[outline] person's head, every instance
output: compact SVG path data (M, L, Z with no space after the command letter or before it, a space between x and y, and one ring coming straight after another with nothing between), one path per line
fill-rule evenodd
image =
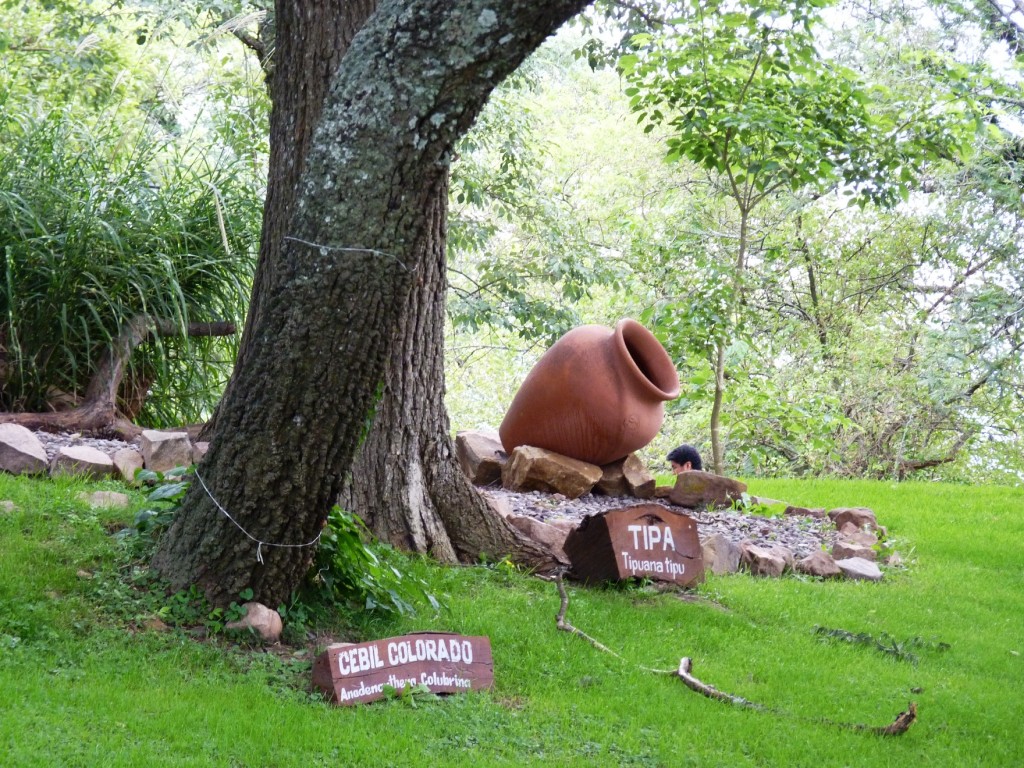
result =
M667 458L674 474L692 470L702 471L702 462L699 454L693 446L683 444L677 447L668 454Z

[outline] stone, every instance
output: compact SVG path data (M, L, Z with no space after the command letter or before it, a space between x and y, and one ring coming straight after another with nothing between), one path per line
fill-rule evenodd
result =
M770 549L751 544L745 544L742 549L742 562L754 576L781 577L785 569L786 563L783 558Z
M84 492L78 494L78 499L87 503L93 507L120 508L127 508L130 504L130 498L127 494L111 491L98 491L90 493Z
M48 464L46 452L42 444L32 431L22 426L13 424L0 424L0 469L15 475L46 473Z
M506 498L498 496L493 496L485 491L480 494L490 507L503 518L507 518L513 514L513 510L510 503Z
M593 488L593 493L615 497L624 497L630 495L623 471L624 459L601 467L602 471L602 476Z
M657 486L654 490L653 497L659 499L668 499L673 489L673 486Z
M828 515L835 525L837 529L841 529L845 523L851 522L858 528L862 529L866 526L872 529L877 529L878 526L874 512L871 509L863 507L845 507L829 510Z
M647 500L653 498L656 482L654 477L643 462L634 454L630 454L623 462L623 471L627 485L630 490L630 495L638 498Z
M798 572L808 575L824 578L834 578L842 575L841 569L837 566L833 557L824 551L818 550L796 562L794 569Z
M555 557L563 562L568 563L569 559L564 550L564 544L569 532L559 527L542 522L527 516L513 515L507 518L508 522L528 538L539 544L552 553Z
M845 531L840 532L838 540L848 543L868 547L873 547L878 544L878 537L871 533L857 529L855 532L849 533Z
M740 546L728 539L723 534L717 533L702 542L702 555L705 569L717 575L723 575L738 572L742 553Z
M10 500L2 500L0 503L0 511L8 513L14 512L17 508L14 502Z
M822 508L806 508L789 505L784 511L784 515L789 516L800 516L811 517L817 519L823 519L827 517L826 509Z
M634 454L630 454L625 458L602 467L603 476L594 487L594 492L616 497L629 496L644 499L654 498L655 479L640 459Z
M208 452L210 444L208 441L200 441L192 444L192 463L197 464L201 462Z
M534 490L562 494L567 498L574 499L588 493L602 476L601 468L595 465L532 446L519 446L512 453L502 471L502 484L506 489L519 492Z
M165 472L180 466L189 466L192 462L192 448L187 432L164 432L153 430L144 430L141 435L141 443L142 453L146 468L158 472Z
M578 527L580 523L579 520L568 518L552 518L543 522L548 524L566 532L567 534Z
M81 446L68 446L60 447L51 464L50 471L50 476L63 475L79 475L88 477L92 479L104 479L114 476L116 472L114 464L110 457L98 449L83 445Z
M118 450L113 454L112 459L117 472L125 483L134 484L136 471L144 467L144 460L142 454L133 448L123 448Z
M733 501L741 498L747 487L743 482L704 471L686 471L677 474L675 486L671 489L668 498L673 504L690 508L717 507L728 507Z
M853 535L861 532L863 530L852 522L846 522L836 528L840 535Z
M775 544L767 548L772 554L782 559L785 565L785 569L792 570L794 566L794 556L791 550L784 546L777 544Z
M902 556L898 552L894 551L886 557L884 561L886 565L893 567L902 567L904 562Z
M474 485L483 486L501 483L502 469L508 459L496 430L477 430L475 431L461 431L457 433L455 442L456 456L462 471Z
M237 621L229 622L225 625L225 630L249 630L268 643L275 643L279 641L283 630L283 624L280 616L277 611L273 610L258 602L248 602L243 605L247 615Z
M870 561L875 561L877 557L875 550L870 547L840 539L835 542L832 549L832 557L837 560L851 558L861 558Z
M847 578L858 580L878 581L882 580L883 576L881 571L876 563L870 561L859 557L854 557L836 560L836 564Z
M171 627L164 622L160 618L154 617L150 617L143 622L143 626L146 630L161 633L171 631Z

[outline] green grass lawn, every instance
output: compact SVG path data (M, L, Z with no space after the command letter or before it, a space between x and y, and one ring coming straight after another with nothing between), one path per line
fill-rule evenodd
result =
M880 583L756 579L743 575L708 578L694 603L644 589L570 589L569 620L628 658L623 662L555 628L558 599L555 585L501 569L418 567L449 609L400 620L366 620L351 636L359 640L430 628L491 637L496 679L494 690L410 706L398 700L351 708L331 708L295 684L308 678L309 655L267 654L194 639L184 632L143 631L120 606L117 544L106 532L109 522L131 519L133 511L93 513L75 497L87 484L0 477L0 496L18 507L0 517L0 766L351 766L422 765L765 766L1020 766L1024 759L1024 490L910 483L807 481L753 481L750 492L810 506L872 506L909 564ZM683 655L694 658L694 673L707 683L788 714L752 712L702 698L671 677L642 672L638 666L675 668ZM816 626L923 640L916 665L868 647L821 640ZM901 738L883 738L826 725L816 719L885 726L911 699L918 703L919 721Z

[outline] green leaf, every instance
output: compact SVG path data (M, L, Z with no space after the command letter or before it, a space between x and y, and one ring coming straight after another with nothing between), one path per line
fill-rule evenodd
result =
M632 74L639 62L639 57L634 54L625 54L618 59L618 68L626 75Z
M159 486L152 491L147 498L151 501L155 501L174 499L183 494L189 487L189 482L180 482L178 483L172 483Z

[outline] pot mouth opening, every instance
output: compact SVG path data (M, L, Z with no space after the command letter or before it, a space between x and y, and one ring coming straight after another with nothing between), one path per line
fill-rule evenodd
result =
M615 336L619 346L641 380L654 397L666 401L674 399L680 394L680 388L678 374L668 354L655 336L646 328L635 320L625 318L617 322Z

